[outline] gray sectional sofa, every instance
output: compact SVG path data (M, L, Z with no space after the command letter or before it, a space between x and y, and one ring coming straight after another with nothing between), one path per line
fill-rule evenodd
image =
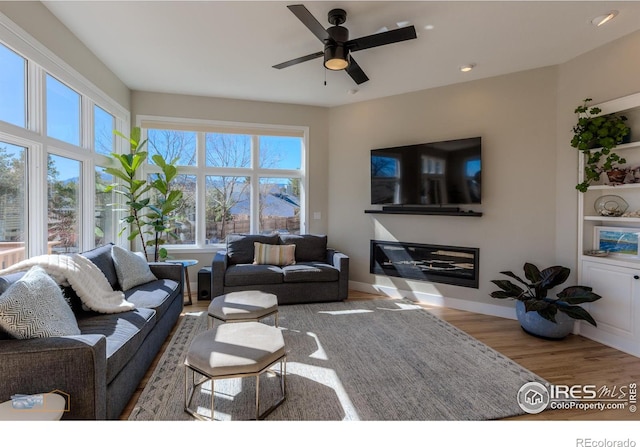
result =
M226 249L217 252L212 260L211 291L212 298L233 291L252 290L259 290L277 295L279 304L290 304L316 302L341 301L346 299L348 294L349 258L343 253L327 247L327 236L307 234L303 235L283 234L264 235L232 234L227 236ZM254 246L256 242L269 245L295 245L295 263L291 265L254 264Z
M37 338L18 340L0 330L0 401L7 401L15 394L37 394L57 390L68 395L68 410L62 419L118 419L178 319L183 308L183 269L179 264L151 263L150 267L157 280L137 286L124 292L126 300L134 304L136 309L120 313L108 314L82 310L79 298L67 290L81 335ZM111 251L111 245L106 245L82 254L101 269L114 290L120 290ZM0 296L13 283L25 274L15 273L0 278Z

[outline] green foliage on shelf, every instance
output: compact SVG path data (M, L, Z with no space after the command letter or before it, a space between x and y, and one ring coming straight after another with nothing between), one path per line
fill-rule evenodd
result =
M610 171L617 165L626 163L626 160L611 150L619 145L630 132L629 127L624 123L628 120L626 116L613 114L601 115L602 110L597 107L589 107L590 98L586 98L574 111L579 119L572 129L574 134L571 140L571 146L578 149L585 154L584 180L575 187L579 192L586 192L591 183L599 180L602 173Z

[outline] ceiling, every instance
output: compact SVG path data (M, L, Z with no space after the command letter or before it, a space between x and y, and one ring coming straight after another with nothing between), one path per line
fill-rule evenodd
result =
M592 49L640 29L640 1L588 1L467 1L305 1L93 1L43 1L44 5L131 89L135 90L325 106L334 106L562 63ZM416 27L418 39L356 52L353 56L371 80L358 86L346 73L324 70L321 58L279 70L272 68L275 64L322 50L322 44L285 6L302 2L323 26L328 27L327 12L337 7L347 10L346 26L352 39L377 32L383 27L396 28L398 22L408 22ZM591 24L591 18L616 9L620 13L614 20L598 28ZM461 73L459 67L465 64L477 64L471 72Z

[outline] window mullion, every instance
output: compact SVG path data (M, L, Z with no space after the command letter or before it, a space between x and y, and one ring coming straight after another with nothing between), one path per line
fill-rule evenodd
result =
M203 175L203 169L206 164L206 135L203 131L196 134L196 172L194 173L196 177L196 198L195 202L196 214L196 238L195 242L196 246L204 247L207 243L206 230L206 194L205 175Z
M48 240L47 233L47 212L48 208L47 193L47 170L48 162L46 150L42 144L35 144L29 147L27 162L28 190L27 194L28 222L28 256L36 256L47 252L47 244Z
M46 108L43 99L45 95L44 90L44 78L45 74L41 67L28 60L27 65L27 129L42 136L45 134L44 129L44 117Z
M252 161L252 172L250 176L251 180L251 189L250 206L251 224L250 222L251 233L257 233L260 227L259 222L259 178L260 158L259 135L252 135L251 141Z

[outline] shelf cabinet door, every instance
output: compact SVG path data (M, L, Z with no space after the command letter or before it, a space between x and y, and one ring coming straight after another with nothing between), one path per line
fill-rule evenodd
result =
M639 329L640 303L640 270L613 265L590 261L583 261L582 266L581 284L592 287L594 292L602 296L600 300L584 306L591 314L598 324L597 329L585 322L581 322L580 333L628 352L633 349L635 356L640 353L640 333Z

